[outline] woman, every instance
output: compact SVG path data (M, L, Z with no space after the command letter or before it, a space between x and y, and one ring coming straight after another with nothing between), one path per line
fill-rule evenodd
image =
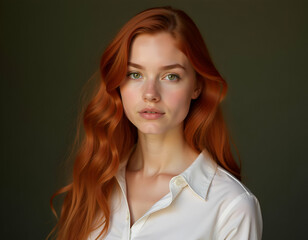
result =
M258 202L254 195L240 182L240 170L231 153L228 136L219 105L226 93L227 85L212 63L201 35L193 21L182 11L169 7L148 9L138 14L127 22L104 52L101 61L101 81L96 94L87 107L83 115L85 136L75 161L72 183L60 190L57 194L67 192L57 227L57 239L227 239L261 239L262 221Z

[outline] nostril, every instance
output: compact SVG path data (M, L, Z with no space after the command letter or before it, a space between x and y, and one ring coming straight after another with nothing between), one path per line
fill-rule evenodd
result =
M160 98L160 96L158 92L157 91L153 91L153 89L150 91L146 91L143 96L144 100L147 101L158 101Z
M161 98L157 95L149 94L145 94L144 96L144 100L149 101L157 101Z

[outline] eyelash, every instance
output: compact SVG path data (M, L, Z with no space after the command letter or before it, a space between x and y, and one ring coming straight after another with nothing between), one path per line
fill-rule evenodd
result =
M171 76L175 76L177 78L174 80L168 80L172 82L173 81L178 81L182 78L177 74L171 73L168 74L164 77L167 77L171 75ZM137 80L140 78L132 78L131 75L134 74L140 74L138 75L142 76L141 73L137 72L129 72L128 74L127 72L127 77L133 79L133 80Z

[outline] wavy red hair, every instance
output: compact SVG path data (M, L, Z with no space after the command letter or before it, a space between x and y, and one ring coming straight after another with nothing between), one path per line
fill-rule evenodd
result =
M232 155L227 132L219 104L226 95L227 85L225 81L214 66L202 37L197 27L190 17L182 11L168 7L148 9L138 14L126 23L106 49L101 58L100 69L101 76L99 86L95 95L87 106L83 114L83 123L85 135L76 157L73 169L73 182L55 193L51 200L58 194L66 193L59 220L56 226L56 238L60 240L67 240L86 239L92 230L98 227L97 220L104 226L100 236L107 232L109 227L110 211L109 207L111 194L116 184L115 178L120 162L137 141L136 129L128 120L124 114L119 89L120 84L127 74L127 65L131 44L135 37L144 33L154 34L158 32L168 32L175 38L178 48L186 55L196 72L197 78L203 89L199 97L192 101L189 113L184 123L184 131L185 139L191 147L199 152L206 148L218 164L240 179L240 169ZM101 218L97 219L97 213L101 213Z

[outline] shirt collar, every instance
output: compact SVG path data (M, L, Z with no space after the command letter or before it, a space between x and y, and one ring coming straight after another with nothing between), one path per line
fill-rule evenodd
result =
M183 177L190 189L194 192L200 197L204 200L207 200L207 196L213 179L215 175L217 168L217 163L213 160L211 156L207 150L203 150L189 167L180 174L173 178ZM121 164L120 164L118 173L117 173L116 177L125 195L126 194L126 190L125 171L129 156L130 156L134 148L133 148Z
M213 160L211 156L208 152L207 150L203 150L195 160L185 171L180 174L185 180L191 189L199 196L204 200L207 200L207 196L213 179L215 175L217 168L217 163Z

